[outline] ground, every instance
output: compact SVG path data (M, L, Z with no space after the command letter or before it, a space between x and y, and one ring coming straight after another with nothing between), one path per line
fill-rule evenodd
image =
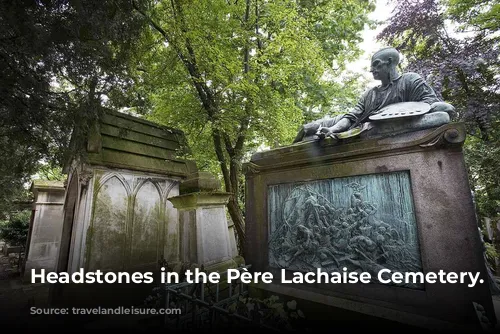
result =
M17 324L22 325L25 314L29 314L30 307L35 306L40 307L44 306L48 297L48 287L41 285L31 285L23 284L17 268L17 260L14 254L10 254L10 257L0 254L0 323Z

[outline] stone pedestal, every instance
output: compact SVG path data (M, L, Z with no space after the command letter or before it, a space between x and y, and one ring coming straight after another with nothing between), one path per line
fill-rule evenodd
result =
M464 124L447 124L440 127L389 135L374 135L367 138L354 137L338 141L329 140L302 143L255 154L246 166L246 261L254 271L271 271L276 279L272 284L262 284L257 287L273 294L280 294L411 325L437 329L464 328L481 329L473 302L482 305L491 324L496 322L475 214L462 148L465 138ZM387 285L380 282L350 284L318 283L288 284L280 282L281 270L285 269L288 280L294 272L316 272L318 267L327 272L341 271L344 266L350 272L369 272L374 278L379 270L387 268L394 272L464 272L479 273L482 282L471 288L464 284L436 283Z
M65 190L64 185L62 181L48 181L36 180L32 183L31 190L34 195L33 211L28 234L24 268L23 282L27 283L31 283L31 270L34 269L38 270L43 269L55 272L63 224L63 209Z
M218 191L221 184L209 173L195 173L180 185L181 195L168 199L179 212L180 244L180 261L202 267L210 271L217 271L236 266L233 258L237 256L235 245L234 235L230 234L225 208L231 194Z

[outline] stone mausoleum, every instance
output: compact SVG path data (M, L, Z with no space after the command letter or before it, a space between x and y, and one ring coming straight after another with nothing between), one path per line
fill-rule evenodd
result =
M289 284L281 281L258 285L259 290L293 297L337 310L337 314L349 315L360 320L383 319L390 322L431 329L475 330L494 327L496 321L485 258L462 149L466 136L464 123L449 123L456 109L440 98L429 84L415 72L398 73L401 54L394 48L386 47L374 53L370 63L370 72L381 84L366 90L353 108L344 114L317 120L301 126L293 145L254 154L246 167L246 259L256 271L269 271L278 277L284 273L288 280L299 273L320 271L328 276L336 276L342 273L367 274L372 278L367 282L321 282ZM480 278L457 282L464 274ZM346 323L332 321L332 325L336 328ZM346 321L348 328L354 323Z
M233 259L237 256L233 228L228 225L224 208L230 195L220 192L220 183L211 174L198 171L195 161L184 158L189 151L182 131L161 126L123 113L106 112L94 126L84 142L79 154L65 167L68 175L57 264L57 272L74 273L82 269L86 272L158 272L160 267L166 264L172 267L182 263L193 264L207 268L230 267L236 265ZM137 303L146 297L154 285L144 284L119 284L115 286L108 284L54 284L51 290L51 303L67 303L74 305L80 301L97 305Z

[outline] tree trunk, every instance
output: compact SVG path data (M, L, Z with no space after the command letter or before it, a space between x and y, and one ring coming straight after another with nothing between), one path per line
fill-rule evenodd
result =
M224 181L225 191L232 194L228 203L228 210L231 218L235 226L237 236L238 248L240 253L244 258L244 253L245 235L243 214L238 204L238 171L233 162L228 165L223 145L220 131L213 128L212 135L215 150L220 166ZM231 155L228 151L230 147L226 146L225 149Z
M232 220L235 226L237 237L238 248L240 252L241 256L245 257L244 249L245 241L245 237L244 220L242 212L240 208L237 200L236 195L232 195L228 203L228 210Z

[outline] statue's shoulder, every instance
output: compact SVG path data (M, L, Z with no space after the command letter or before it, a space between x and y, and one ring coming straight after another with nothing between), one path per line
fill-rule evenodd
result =
M417 73L413 72L406 72L402 74L402 78L406 80L421 80L423 79L421 75Z

